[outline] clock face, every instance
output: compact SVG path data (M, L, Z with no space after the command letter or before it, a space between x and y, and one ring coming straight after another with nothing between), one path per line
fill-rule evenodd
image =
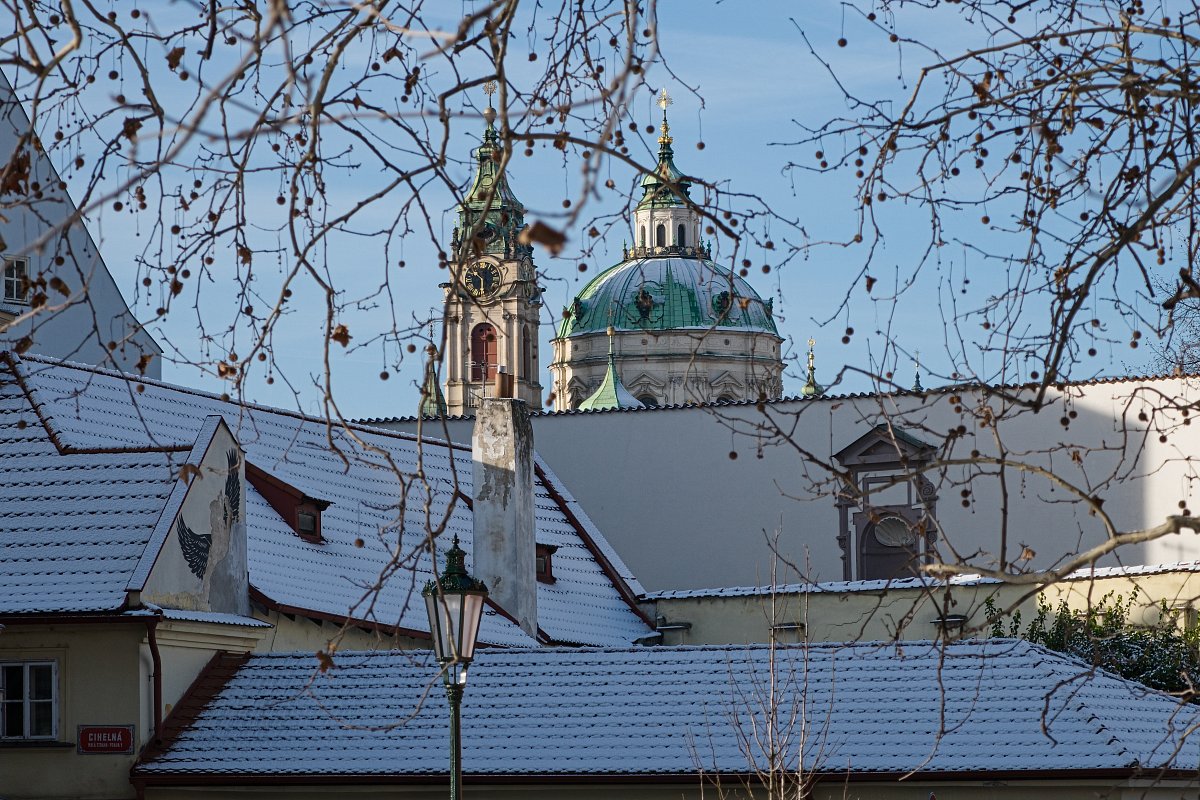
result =
M498 291L502 280L500 271L497 265L489 262L480 262L469 267L464 276L464 283L468 291L473 297L480 298L487 297Z

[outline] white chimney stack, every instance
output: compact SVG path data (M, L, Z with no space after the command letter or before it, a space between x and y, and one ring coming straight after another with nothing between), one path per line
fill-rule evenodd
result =
M524 401L504 398L484 398L476 412L472 441L473 473L473 573L487 585L490 598L515 619L522 629L532 637L537 637L536 580L536 549L534 511L533 431Z

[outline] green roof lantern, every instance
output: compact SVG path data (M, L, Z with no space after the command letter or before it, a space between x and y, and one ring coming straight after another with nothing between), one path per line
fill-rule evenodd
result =
M512 258L523 252L528 255L529 246L517 243L517 235L524 226L524 208L511 189L506 172L502 172L501 166L504 156L504 148L495 125L497 112L491 105L491 97L496 91L495 81L488 81L483 88L489 98L489 104L483 113L486 124L481 146L475 149L476 171L472 182L458 210L458 221L453 233L452 246L459 261L487 253ZM472 234L472 241L467 240L468 234Z
M807 377L806 382L801 391L802 396L807 397L813 397L822 395L825 389L817 382L815 376L815 358L814 351L815 341L811 336L808 340L807 373Z
M644 177L641 183L644 193L637 207L640 209L650 207L683 207L689 205L691 181L674 165L672 144L666 108L674 102L664 87L661 92L657 101L663 112L659 142L659 158L655 170Z
M616 370L615 359L613 344L614 328L610 326L607 330L609 344L608 367L604 377L598 389L578 406L578 410L585 411L630 408L640 408L644 405L626 389L621 382Z

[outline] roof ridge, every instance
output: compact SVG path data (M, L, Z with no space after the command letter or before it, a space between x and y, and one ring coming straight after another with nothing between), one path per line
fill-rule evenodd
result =
M418 437L413 433L368 425L356 420L334 420L284 408L233 398L226 394L218 394L157 379L149 378L102 367L39 355L19 355L7 350L0 350L0 358L10 363L22 364L27 361L115 378L130 380L185 395L203 397L251 411L261 411L319 424L329 424L337 427L363 429L392 438L435 444L443 444L448 447L469 450L469 446L433 437ZM76 452L142 452L146 450L136 448L118 449L80 449ZM174 450L188 450L191 446L171 445Z

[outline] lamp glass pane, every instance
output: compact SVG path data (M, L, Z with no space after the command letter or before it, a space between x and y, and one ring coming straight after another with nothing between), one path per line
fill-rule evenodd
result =
M462 622L462 631L460 657L467 659L473 659L484 603L484 596L480 594L471 594L463 597Z
M431 593L425 596L433 649L437 658L441 661L445 659L447 651L445 632L450 628L441 599L436 593Z

